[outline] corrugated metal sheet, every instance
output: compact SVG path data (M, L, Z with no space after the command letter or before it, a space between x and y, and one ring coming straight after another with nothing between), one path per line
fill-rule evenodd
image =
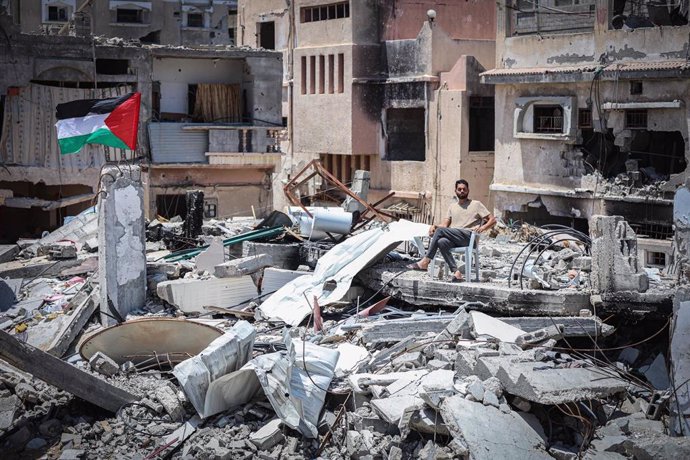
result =
M593 72L602 67L601 65L593 64L588 65L572 66L540 67L517 68L507 69L494 69L481 73L480 76L517 76L536 75L563 74L587 72ZM668 61L645 61L623 62L616 63L604 66L602 71L607 72L657 71L658 70L686 70L690 69L690 63L684 60L670 60Z
M82 99L117 97L132 90L126 86L95 90L87 89L65 88L31 84L20 89L19 95L7 95L3 120L3 138L0 147L0 157L5 165L13 165L42 167L70 172L77 172L87 168L100 168L105 162L106 157L115 160L120 159L122 154L131 159L134 152L111 148L99 145L87 145L78 154L60 155L57 143L57 132L55 128L55 108L57 104Z
M585 65L581 66L569 66L547 67L514 68L512 69L494 69L481 73L480 76L513 76L530 75L553 74L562 74L584 72L592 72L601 66L595 65Z
M208 131L183 131L182 128L190 123L155 123L153 122L149 124L149 140L151 149L152 159L153 163L207 163L208 161L205 154L208 150Z

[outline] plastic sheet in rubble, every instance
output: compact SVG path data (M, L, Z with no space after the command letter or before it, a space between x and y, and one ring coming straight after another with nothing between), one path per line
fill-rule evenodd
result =
M285 285L266 300L257 310L257 318L272 321L281 321L293 326L299 325L311 312L311 305L305 300L317 296L322 306L338 301L343 297L349 288L354 277L382 255L388 252L402 242L412 240L414 237L428 235L429 225L402 220L390 224L383 228L375 228L356 235L335 246L319 259L313 274L300 277ZM335 282L337 286L332 290L324 290L324 284Z
M204 417L250 402L262 389L279 418L288 426L299 431L306 437L315 438L319 435L317 428L320 413L323 406L327 390L333 377L340 352L297 339L293 339L286 332L285 341L287 352L279 352L258 356L237 371L222 377L211 383L206 398Z

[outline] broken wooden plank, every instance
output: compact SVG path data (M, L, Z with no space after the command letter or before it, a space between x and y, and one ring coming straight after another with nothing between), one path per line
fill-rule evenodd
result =
M82 399L112 412L117 412L123 405L137 401L139 397L110 384L28 344L20 342L14 336L0 330L0 357L12 365L60 389L68 392Z

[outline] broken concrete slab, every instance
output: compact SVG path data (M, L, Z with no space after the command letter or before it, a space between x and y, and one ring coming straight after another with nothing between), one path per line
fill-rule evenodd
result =
M421 334L430 332L438 334L445 329L452 319L452 316L443 317L423 318L384 320L386 321L375 321L368 323L362 322L362 328L361 333L362 339L365 343L376 344L390 342L397 342L412 335L417 337Z
M86 289L81 291L71 299L65 309L66 313L62 317L61 324L43 350L57 357L61 357L66 353L70 346L81 332L86 324L98 308L100 301L100 286L96 284L90 292Z
M216 265L214 268L214 275L219 278L225 278L238 277L251 274L272 265L272 260L270 255L266 254L259 254L259 255L236 259Z
M571 289L554 291L526 289L522 290L488 283L453 283L431 280L427 277L411 271L401 274L404 264L397 262L396 263L376 265L363 271L358 277L365 286L386 296L391 296L406 303L435 311L441 306L460 308L468 302L480 305L476 308L484 312L506 315L527 315L570 316L577 315L581 309L590 309L590 296L588 292Z
M93 355L89 361L89 365L93 370L102 374L106 376L112 376L117 374L120 370L118 364L102 352L98 352Z
M205 312L203 307L208 306L222 307L226 308L236 306L257 297L257 290L250 276L244 276L239 278L183 279L162 282L157 285L157 294L162 299L186 313Z
M16 244L12 244L8 245L4 244L0 246L0 263L8 262L14 259L18 255L20 251L20 247Z
M39 247L48 245L62 241L73 241L82 244L97 235L98 229L98 215L94 212L86 212L77 216L61 227L52 232L47 236L37 241L21 251L20 255L26 258L36 257Z
M0 399L0 432L7 430L13 426L17 412L22 405L21 400L15 395L11 395Z
M225 251L222 238L213 238L207 249L200 253L196 258L195 262L197 270L209 273L213 273L216 266L225 263Z
M8 311L17 301L17 297L19 294L24 280L20 278L18 279L0 279L0 312Z
M264 270L261 288L261 294L269 294L275 292L286 284L302 276L309 275L309 272L282 269L273 267L269 267Z
M284 441L284 436L281 430L282 421L278 418L276 418L267 423L258 430L250 435L249 440L260 450L268 450L272 448L276 445Z
M441 414L449 431L454 438L462 440L469 448L470 458L478 460L491 460L503 458L538 459L552 459L545 451L545 436L536 418L528 414L522 414L512 411L506 414L496 408L467 400L463 396L458 395L445 399L441 405Z
M0 263L0 278L33 278L41 276L47 277L56 276L67 276L67 271L71 268L80 266L88 261L97 262L97 257L92 255L84 254L79 254L76 259L52 260L47 257L38 257L27 260L15 260L8 262Z
M486 336L495 338L503 342L515 343L518 337L526 332L513 326L512 326L501 320L477 311L470 312L472 324L472 329L474 337L479 337Z
M666 361L663 353L659 353L656 357L653 362L648 365L643 366L639 369L641 373L643 373L649 382L658 390L667 390L670 386L669 374L666 365Z
M511 362L507 360L503 360L496 375L507 393L520 397L528 401L544 404L556 404L601 398L626 391L629 383L621 379L610 376L601 369L593 368L553 368L544 363L526 362Z

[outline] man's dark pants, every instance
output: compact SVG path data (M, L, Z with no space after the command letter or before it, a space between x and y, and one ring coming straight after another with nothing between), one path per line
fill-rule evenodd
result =
M457 272L457 265L450 251L451 249L459 247L465 247L469 245L471 236L471 229L438 227L433 236L426 255L429 259L433 259L439 249L451 273Z

